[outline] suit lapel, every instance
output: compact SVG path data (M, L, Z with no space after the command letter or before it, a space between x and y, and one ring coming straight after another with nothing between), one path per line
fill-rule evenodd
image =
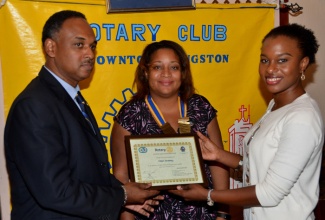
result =
M93 136L95 137L100 144L106 148L102 137L99 130L97 123L93 114L91 111L89 116L96 132L96 134L95 134L82 114L78 107L74 101L58 81L43 67L42 68L39 74L40 79L53 93L56 97L56 98L62 102L62 105L66 106L79 123ZM89 110L90 110L88 105Z

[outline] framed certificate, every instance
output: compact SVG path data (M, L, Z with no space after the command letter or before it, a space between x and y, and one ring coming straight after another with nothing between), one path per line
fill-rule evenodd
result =
M152 183L153 188L160 190L171 189L175 189L176 185L191 184L197 183L207 187L207 181L203 166L203 161L199 145L198 136L191 134L165 134L163 135L150 135L128 136L125 137L125 142L130 178L132 182L148 183Z
M130 12L149 11L170 10L195 9L195 1L193 0L156 0L152 1L144 0L106 0L106 7L107 13L122 12Z

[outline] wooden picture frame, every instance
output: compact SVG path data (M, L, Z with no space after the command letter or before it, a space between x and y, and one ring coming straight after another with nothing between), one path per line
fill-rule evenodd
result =
M146 11L172 10L196 9L195 2L195 0L141 0L106 0L106 5L107 13L125 12Z

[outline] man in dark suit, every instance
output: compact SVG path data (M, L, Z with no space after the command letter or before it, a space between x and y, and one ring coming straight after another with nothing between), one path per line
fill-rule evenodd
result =
M127 183L123 186L114 176L109 173L107 151L96 122L88 106L86 106L86 119L82 112L83 107L79 107L76 97L79 90L78 82L89 77L93 70L95 57L96 41L93 31L82 13L66 10L54 14L47 21L43 29L42 41L46 61L39 73L15 100L10 109L5 129L5 153L11 188L12 210L11 216L13 220L72 219L117 219L121 208L124 206L145 215L152 211L152 207L144 202L160 192L150 189L150 184ZM155 200L149 200L152 204L156 204Z

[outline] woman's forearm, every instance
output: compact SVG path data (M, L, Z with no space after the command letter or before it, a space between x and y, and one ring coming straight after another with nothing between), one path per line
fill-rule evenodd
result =
M238 167L239 163L242 159L242 156L238 154L232 153L228 151L224 150L223 150L221 151L220 151L218 159L217 157L217 162L221 163L229 167L234 169Z
M211 193L211 199L215 202L222 203L230 205L243 206L260 206L260 204L256 196L255 190L255 186L248 186L250 187L245 187L236 189L226 190L213 190Z

